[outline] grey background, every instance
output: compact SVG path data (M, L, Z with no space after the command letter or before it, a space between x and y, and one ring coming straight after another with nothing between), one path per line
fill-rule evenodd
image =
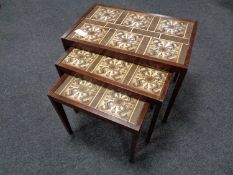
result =
M59 174L67 175L76 174L133 174L137 175L144 174L169 174L190 175L195 174L228 175L233 174L233 118L232 113L233 95L233 75L232 71L233 65L232 57L233 51L233 2L229 0L149 0L131 0L97 1L114 5L168 15L198 20L199 24L197 36L192 55L190 68L167 124L165 125L159 122L149 145L144 145L144 138L151 118L149 114L143 126L138 146L136 164L128 163L130 137L129 133L98 120L86 117L86 113L75 114L69 107L66 110L75 133L71 138L65 131L46 95L50 86L59 78L53 64L63 52L60 37L85 11L95 1L91 0L1 0L2 6L0 10L0 124L0 174L32 175Z

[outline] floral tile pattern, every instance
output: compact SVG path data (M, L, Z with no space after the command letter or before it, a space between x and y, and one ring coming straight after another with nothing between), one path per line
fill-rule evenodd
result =
M102 7L98 8L98 9L91 18L92 19L105 22L110 22L114 23L118 18L120 15L122 11L117 9L107 8L105 7Z
M97 83L94 79L90 79L86 77L83 78L67 75L67 78L63 82L57 89L55 92L58 95L77 103L77 105L80 105L80 102L83 106L81 108L86 106L109 115L113 118L117 118L121 120L134 125L138 123L138 120L143 109L144 109L145 101L140 100L140 96L136 97L133 97L133 94L130 92L122 90L116 90L110 89L103 84L99 85Z
M100 101L97 106L97 110L98 109L103 112L114 116L123 120L129 120L129 119L133 113L138 101L137 99L130 97L124 94L125 93L118 92L108 89Z
M66 97L77 101L84 104L90 104L98 92L101 87L101 86L98 85L93 83L90 79L90 81L79 78L74 78L70 84L63 90L62 95Z
M153 17L152 16L144 15L140 13L130 13L123 22L122 25L124 25L130 27L142 29L147 29L149 26L151 22Z
M145 61L150 60L162 59L168 62L174 62L181 65L185 65L189 48L191 47L191 39L194 35L196 30L194 31L196 24L194 21L149 13L139 12L125 9L103 6L98 4L92 8L92 10L81 18L77 25L66 37L74 47L77 43L80 44L81 40L86 41L85 45L90 47L90 50L95 50L99 45L101 49L106 49L110 54L115 55L119 51L121 52L121 56L125 55L130 55L136 58L136 55ZM135 56L131 54L135 52Z
M105 36L109 29L101 26L90 24L85 23L81 28L76 30L75 33L76 34L72 37L74 38L88 41L93 42L99 43Z
M166 60L176 62L179 57L180 51L182 44L180 43L175 42L166 40L159 39L153 38L149 44L149 45L145 53L145 55L146 55L150 56L155 57Z
M86 70L87 70L92 63L93 63L98 55L91 52L86 51L77 49L73 49L62 62L66 64L72 65L81 69Z
M160 95L160 94L163 89L164 84L167 77L168 73L154 69L146 67L138 66L137 70L136 70L134 75L129 83L129 85L137 88L144 91L151 93L155 95Z
M132 64L125 61L112 58L103 56L101 59L101 60L98 65L97 65L93 71L94 73L107 78L117 81L121 82L127 74Z
M183 37L184 36L187 25L183 22L175 20L168 19L164 19L160 21L156 30L158 32L167 34L175 36Z
M162 70L160 70L146 66L141 66L127 61L101 55L86 51L73 48L69 54L64 58L59 66L66 68L69 66L74 67L83 71L84 75L87 73L93 76L99 76L99 78L103 77L109 80L113 80L117 83L123 84L134 90L141 90L147 93L152 97L151 95L154 95L153 98L157 98L161 96L160 92L162 92L169 73ZM101 80L104 81L106 80Z
M124 50L132 51L136 51L143 37L144 36L128 32L122 31L116 31L115 34L110 40L107 45L116 48L120 48Z

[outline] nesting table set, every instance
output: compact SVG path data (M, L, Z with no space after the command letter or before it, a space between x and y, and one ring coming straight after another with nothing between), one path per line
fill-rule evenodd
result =
M98 4L94 4L75 24L75 25L62 36L62 42L66 52L59 58L55 65L60 76L61 77L48 93L49 98L69 134L73 133L67 117L63 108L62 104L72 107L76 112L82 111L95 115L89 115L117 125L127 130L132 133L132 139L130 157L131 162L135 160L135 156L136 144L139 136L139 132L150 106L156 105L154 113L147 133L146 142L149 143L154 128L162 105L173 78L175 81L175 85L162 121L166 122L170 112L188 69L191 54L197 27L197 22L183 19L120 8Z

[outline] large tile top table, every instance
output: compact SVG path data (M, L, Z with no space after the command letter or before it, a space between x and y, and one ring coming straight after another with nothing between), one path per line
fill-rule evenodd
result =
M64 48L75 47L107 56L134 62L138 64L147 65L176 73L178 77L174 90L165 115L168 116L182 83L187 71L189 63L197 27L197 22L189 20L161 15L141 12L137 11L96 4L87 11L80 20L78 20L72 28L65 33L62 37Z

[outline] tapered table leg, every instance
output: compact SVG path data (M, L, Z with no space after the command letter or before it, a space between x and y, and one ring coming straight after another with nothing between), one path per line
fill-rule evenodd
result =
M183 81L185 77L186 73L187 72L183 72L179 74L178 77L177 81L175 86L171 97L167 108L163 118L163 122L166 122L171 111L173 105L180 89Z
M173 80L173 82L176 82L179 74L177 73L175 73Z
M74 133L73 132L68 120L68 119L64 110L62 104L55 101L50 97L49 98L51 102L59 117L67 131L70 135Z
M65 51L69 49L69 46L68 46L66 41L62 38L62 43L65 50Z
M149 129L147 135L146 139L146 143L149 143L151 138L151 136L153 132L157 119L159 115L159 114L162 104L161 102L157 102L156 104L154 113L152 119Z
M130 162L135 162L135 158L136 146L138 140L139 134L139 132L135 133L132 133L132 140L130 154Z
M61 71L57 66L56 64L55 66L57 71L60 77L65 73Z

